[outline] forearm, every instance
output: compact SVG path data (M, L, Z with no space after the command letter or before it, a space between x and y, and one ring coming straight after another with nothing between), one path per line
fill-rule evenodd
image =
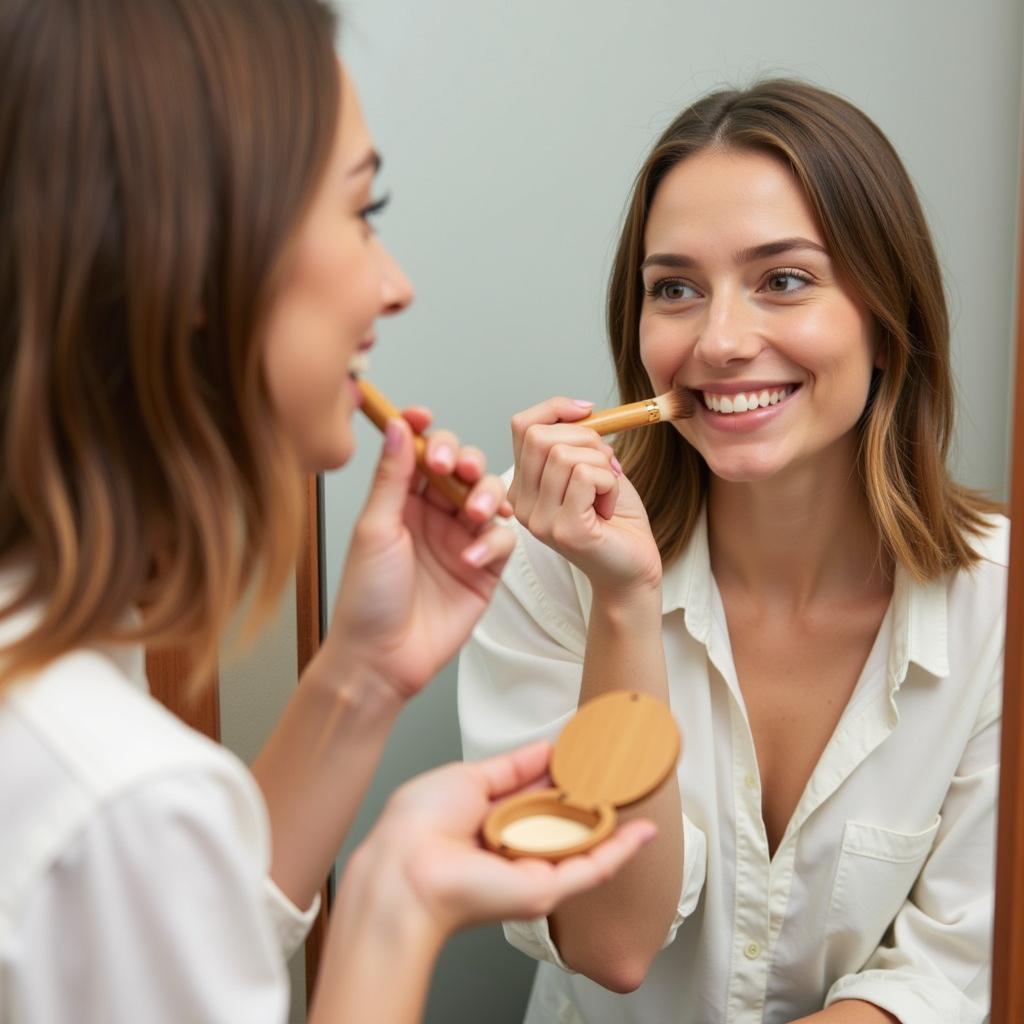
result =
M841 1000L824 1010L802 1018L791 1024L900 1024L898 1018L870 1003L859 1000Z
M402 703L384 687L352 668L347 679L332 678L325 667L325 659L313 659L278 724L251 767L268 806L272 836L271 875L278 887L299 907L307 907L321 887L358 810Z
M352 857L339 886L309 1020L311 1024L349 1024L377 1020L395 1024L412 1024L421 1020L432 969L445 937L414 901L406 898L401 878L388 878L388 864L363 848Z
M678 783L674 771L665 784L654 795L618 813L621 821L642 817L655 821L659 835L611 881L586 894L567 901L550 918L553 938L565 962L609 989L628 992L640 984L652 960L662 946L674 916L680 894L683 857L682 814ZM589 624L580 703L613 689L637 689L668 702L667 680L661 633L661 591L655 591L627 606L609 604L595 597Z

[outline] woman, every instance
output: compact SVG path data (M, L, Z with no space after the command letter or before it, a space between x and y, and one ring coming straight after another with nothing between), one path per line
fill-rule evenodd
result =
M328 635L254 767L255 782L237 759L183 727L145 694L142 645L187 644L200 681L216 661L220 631L245 593L254 593L250 627L265 619L295 563L302 479L350 459L356 394L349 371L373 344L374 320L407 307L412 287L369 227L376 156L352 85L333 54L333 16L319 0L14 0L0 7L0 400L4 446L0 478L0 1019L7 1021L284 1021L287 1010L285 956L303 940L323 884L399 710L456 650L488 601L512 540L492 519L505 496L478 452L439 430L429 441L429 465L473 485L465 510L456 516L430 489L420 495L410 429L425 429L430 413L416 408L389 425L379 469L354 537ZM626 830L593 855L560 865L508 862L480 851L475 837L490 800L542 775L549 750L542 744L479 765L447 767L415 781L398 793L342 878L311 1020L404 1021L418 1017L433 955L451 930L480 920L545 913L559 899L605 879L654 831L650 825Z
M953 412L946 313L938 264L914 189L890 144L870 119L842 99L805 83L769 80L745 91L714 92L681 113L658 140L638 175L611 277L607 322L623 402L683 387L696 404L693 417L621 436L612 448L581 425L590 403L554 398L514 417L515 475L509 495L522 528L502 585L461 661L459 699L466 753L473 757L555 732L579 704L626 680L671 704L686 738L677 780L631 811L656 820L660 837L609 884L568 901L547 919L506 927L512 943L542 961L527 1021L828 1022L981 1022L987 1012L1007 525L990 502L951 481L945 463Z

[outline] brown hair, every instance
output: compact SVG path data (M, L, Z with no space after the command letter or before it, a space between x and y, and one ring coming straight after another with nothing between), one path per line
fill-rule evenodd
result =
M898 155L880 129L863 113L842 98L806 83L780 79L764 81L747 90L722 90L706 96L682 112L659 138L636 178L611 274L607 313L610 341L622 402L648 398L653 388L640 359L638 330L643 294L641 275L647 215L660 182L673 167L692 154L712 146L765 152L782 159L795 175L812 205L839 277L850 284L871 312L885 369L877 373L860 425L859 469L874 521L887 553L923 581L977 560L969 540L986 529L985 515L999 506L951 481L945 463L953 425L954 393L950 367L948 317L938 263L918 197ZM616 443L617 455L645 503L664 562L680 554L699 515L708 484L708 469L697 452L675 430L648 430L622 434Z
M42 609L30 631L2 650L0 681L7 682L84 643L138 641L189 646L198 679L215 668L219 635L245 590L256 585L249 625L267 615L294 565L300 522L300 470L271 409L262 371L262 330L291 238L326 162L338 115L339 91L332 12L318 0L5 0L0 11L0 355L0 563L25 567L18 590L0 609L0 620L32 604ZM134 605L142 619L125 618Z

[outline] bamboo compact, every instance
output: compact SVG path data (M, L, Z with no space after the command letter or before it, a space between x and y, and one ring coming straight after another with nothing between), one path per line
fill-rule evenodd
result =
M484 823L483 836L486 847L509 858L536 857L556 861L587 851L610 835L616 826L616 808L630 805L655 791L671 774L680 753L680 736L673 714L663 702L643 693L621 690L602 695L584 704L564 728L554 747L549 771L556 788L525 792L496 805Z

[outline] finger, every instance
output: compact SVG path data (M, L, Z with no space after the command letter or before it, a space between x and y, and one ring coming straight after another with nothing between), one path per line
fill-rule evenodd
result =
M559 396L533 406L514 415L511 420L514 460L518 464L522 440L528 428L533 425L542 423L551 424L561 422L571 422L589 415L593 410L593 402Z
M410 427L404 419L395 418L388 421L384 443L376 470L361 518L365 520L379 519L384 521L401 517L411 484L415 478L415 460Z
M480 449L474 446L468 445L462 447L457 454L455 471L460 478L469 483L473 483L485 476L486 466L486 457Z
M607 462L612 456L612 450L594 431L565 424L551 425L539 424L530 427L525 433L516 466L514 507L516 516L524 525L528 522L538 498L551 449L558 444L601 453Z
M461 554L462 560L467 564L475 568L486 568L498 577L515 547L515 534L511 528L496 525L475 539Z
M541 740L492 758L470 765L483 781L487 795L492 799L514 792L543 775L546 771L551 754L552 746L548 741Z
M403 418L409 423L414 433L421 434L427 430L433 421L433 414L429 408L422 406L411 406L403 409L402 414Z
M428 437L426 449L426 464L433 472L445 475L451 474L455 470L459 447L458 439L453 432L443 429L437 429Z
M491 520L498 511L505 498L505 491L501 480L497 476L489 475L479 480L473 488L463 507L463 512L469 524L480 525Z
M576 520L593 510L606 519L611 518L618 498L618 478L610 467L581 463L575 467L565 492L562 507L563 515L568 517L570 521Z
M568 897L590 889L609 880L645 845L657 836L657 828L652 821L639 819L622 826L609 838L583 855L572 857L558 863L555 868L552 892L553 905Z
M538 505L542 505L549 509L552 516L558 512L565 504L567 494L574 478L585 467L598 471L603 470L611 473L608 455L605 451L565 444L556 444L550 451L545 467L538 498Z

